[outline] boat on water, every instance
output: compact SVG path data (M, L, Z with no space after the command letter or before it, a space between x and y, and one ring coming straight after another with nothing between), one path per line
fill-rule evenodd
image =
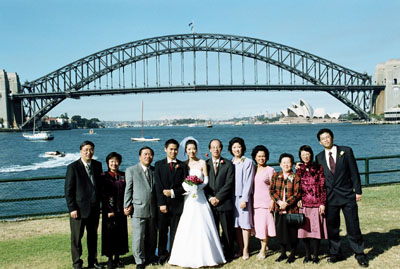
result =
M32 128L32 133L23 133L22 135L26 140L31 141L46 141L53 140L54 138L50 131L35 131L35 121L34 119L33 130Z
M39 131L37 132L33 131L33 133L24 133L22 134L25 139L29 141L40 141L53 140L54 138L50 131Z
M160 138L158 138L147 136L143 136L143 129L144 125L143 114L144 109L143 106L143 100L142 103L142 120L141 133L141 137L131 137L131 141L134 142L155 142L160 141Z
M240 121L238 122L237 122L233 125L236 126L244 126L244 123Z
M65 157L65 153L63 152L55 151L51 151L49 152L45 152L45 156L48 157Z
M207 126L207 128L212 128L213 126L211 121L208 121Z
M148 137L132 137L131 140L137 142L151 142L160 141L160 138Z

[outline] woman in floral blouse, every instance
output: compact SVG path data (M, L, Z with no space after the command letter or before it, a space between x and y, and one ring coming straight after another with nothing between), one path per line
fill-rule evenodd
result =
M270 190L270 196L275 202L274 208L275 216L276 236L277 240L281 247L281 254L275 261L280 262L287 259L287 263L293 263L295 260L295 253L298 241L297 235L298 233L298 227L293 225L289 225L286 220L286 213L299 213L297 203L301 196L300 189L300 179L292 170L294 159L293 155L286 153L280 155L279 161L282 171L276 173L272 176ZM288 247L290 248L290 253L289 257L285 254Z
M319 261L318 254L321 238L327 239L327 230L325 214L326 193L325 178L322 166L313 162L314 155L311 147L307 145L302 145L299 150L299 155L301 163L296 166L296 175L300 176L302 193L301 198L298 204L300 208L300 213L304 213L306 217L306 223L298 231L298 238L303 238L306 250L306 255L303 262L305 263L309 262L318 263ZM312 252L313 256L311 259L311 242L312 244Z

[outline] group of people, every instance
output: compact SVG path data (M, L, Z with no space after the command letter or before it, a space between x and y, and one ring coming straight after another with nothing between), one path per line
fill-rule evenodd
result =
M209 143L210 158L206 160L198 159L198 141L190 136L180 143L173 139L167 140L163 146L167 157L152 164L154 152L150 147L142 147L139 152L139 163L126 169L125 173L118 170L122 160L121 154L111 152L106 159L108 170L103 173L101 163L92 159L94 152L94 143L85 140L80 147L81 158L68 166L65 185L65 193L70 215L72 261L75 268L83 268L81 239L87 227L88 268L102 268L97 262L97 232L101 204L102 210L102 255L109 257L107 268L124 267L119 257L129 251L128 244L127 215L132 217L132 250L137 269L153 263L168 264L194 268L220 265L239 257L245 260L250 259L249 244L251 234L260 240L261 247L256 259L265 260L269 237L275 237L281 248L277 262L294 263L299 238L303 239L305 250L304 263L319 263L318 253L321 239L328 239L330 256L327 261L334 264L342 259L339 233L341 209L344 214L349 242L359 265L367 267L368 261L364 253L364 244L359 225L357 201L361 200L361 182L356 162L351 148L333 144L334 135L330 129L321 129L316 136L324 150L317 155L315 162L313 151L309 145L302 145L299 150L300 162L295 164L293 155L286 153L280 155L279 160L281 171L277 172L267 164L269 152L265 146L259 145L252 150L252 159L245 157L246 147L243 138L237 137L230 140L228 148L233 157L230 161L221 156L223 145L219 139L212 139ZM291 215L301 216L306 220L301 224L294 224L290 221ZM183 151L185 160L177 160L179 150Z

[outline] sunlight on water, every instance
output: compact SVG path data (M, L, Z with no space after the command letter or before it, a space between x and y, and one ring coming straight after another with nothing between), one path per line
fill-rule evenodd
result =
M48 157L43 154L39 154L38 157L42 159L45 159L41 162L33 163L29 165L13 165L6 167L0 167L0 173L6 173L19 172L35 170L42 169L59 167L66 166L76 160L80 158L80 153L78 152L76 153L65 153L65 157Z

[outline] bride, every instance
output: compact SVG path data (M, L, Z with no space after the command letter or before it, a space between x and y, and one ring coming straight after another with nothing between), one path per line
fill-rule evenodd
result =
M186 192L183 212L180 219L173 244L169 261L169 264L176 265L183 267L189 267L196 268L206 266L214 266L226 262L212 213L209 205L206 199L203 189L208 184L208 178L206 165L205 161L196 157L197 149L197 142L193 139L188 139L185 144L185 151L189 157L188 161L189 175L194 175L202 179L204 182L196 186L191 186L184 182L183 186Z

